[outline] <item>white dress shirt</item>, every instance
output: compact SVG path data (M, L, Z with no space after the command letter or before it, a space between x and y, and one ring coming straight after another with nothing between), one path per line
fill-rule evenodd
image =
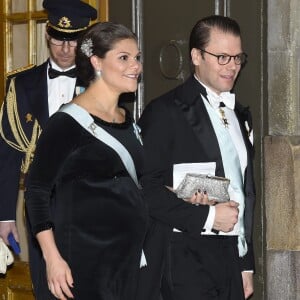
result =
M243 178L244 182L244 176L247 165L247 153L243 137L241 132L240 127L238 120L234 111L234 103L230 105L231 109L228 106L222 107L223 110L228 123L227 129L238 154ZM206 101L203 103L206 105L210 105L220 117L220 120L222 116L219 111L219 105L221 101L225 103L224 98L229 96L234 99L234 95L229 93L222 93L218 95L202 83L201 84L205 87L207 91L208 95L207 94L208 102L202 95L202 101ZM207 230L201 234L210 234L211 235L215 234L212 230L211 232L215 216L215 207L211 206L208 217L204 227ZM238 235L240 226L239 222L233 227L235 228L231 231L226 233L221 231L220 230L219 235ZM235 200L235 192L230 185L228 190L230 197L230 199Z
M48 75L47 79L48 91L48 99L49 117L53 114L59 109L61 105L69 102L73 99L75 86L76 82L76 78L72 78L65 76L60 76L53 79L50 79ZM58 66L51 59L50 61L53 69L60 71L66 71L70 69L74 68L74 65L67 69L62 69Z

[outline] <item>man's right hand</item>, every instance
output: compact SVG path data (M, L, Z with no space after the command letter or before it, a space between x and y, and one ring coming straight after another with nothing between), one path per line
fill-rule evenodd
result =
M16 241L19 242L19 237L18 232L15 221L0 221L0 236L7 245L9 245L8 239L7 239L9 234L11 233L13 234Z
M218 203L220 204L215 205L215 218L213 226L214 229L219 231L228 232L232 231L234 227L238 220L238 215L239 211L238 210L238 205L240 205L236 202L231 200L231 201L223 203Z

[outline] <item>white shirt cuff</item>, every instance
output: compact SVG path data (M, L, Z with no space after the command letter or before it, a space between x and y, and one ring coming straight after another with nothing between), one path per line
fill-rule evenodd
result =
M4 222L15 222L15 220L3 220L1 221L0 222L6 223Z
M211 231L213 228L213 226L215 218L215 206L209 206L209 212L205 223L204 228L206 231Z

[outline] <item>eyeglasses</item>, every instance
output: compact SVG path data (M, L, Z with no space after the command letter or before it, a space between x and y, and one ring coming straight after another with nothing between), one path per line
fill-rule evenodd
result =
M76 47L77 45L77 40L73 40L67 41L69 40L58 40L51 37L50 36L49 41L50 43L56 46L62 46L66 43L67 43L69 47Z
M247 58L247 54L245 53L241 53L233 56L225 54L222 54L218 55L214 54L202 49L198 49L201 51L208 54L213 56L217 58L218 62L220 65L224 65L228 64L231 60L231 58L233 58L236 65L240 65L245 63Z

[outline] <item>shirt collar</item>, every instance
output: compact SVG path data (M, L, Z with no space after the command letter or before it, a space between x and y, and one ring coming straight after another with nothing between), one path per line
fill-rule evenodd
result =
M67 71L75 67L75 65L73 65L70 67L66 69L63 69L56 64L51 58L49 58L49 62L48 66L49 68L51 64L52 68L58 71Z
M234 110L235 104L235 94L233 93L227 92L223 92L219 95L213 91L199 80L196 76L197 75L194 75L195 79L205 87L207 94L207 98L211 106L215 109L216 109L220 106L220 102L223 102L225 105L227 107L233 110Z

